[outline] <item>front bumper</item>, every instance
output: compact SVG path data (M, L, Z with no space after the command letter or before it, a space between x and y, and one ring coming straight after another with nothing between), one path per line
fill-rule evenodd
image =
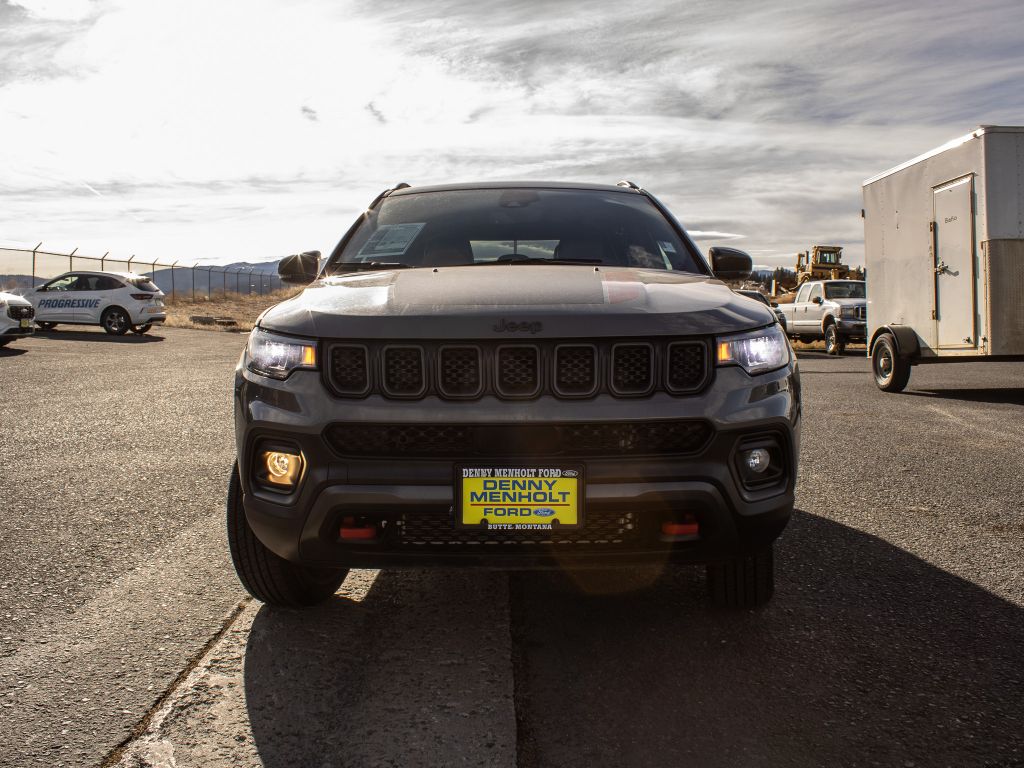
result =
M526 403L483 398L474 402L451 402L430 398L407 404L372 396L360 401L341 401L328 396L316 372L298 372L282 383L239 370L235 375L236 438L246 518L259 539L280 557L308 565L373 568L394 566L463 565L504 568L584 567L671 561L708 562L763 548L782 531L792 511L799 444L800 386L795 364L753 379L736 368L719 369L712 384L702 394L684 397L657 395L634 400L599 396L583 402L541 398ZM585 465L584 524L579 536L526 540L507 533L484 542L455 535L453 471L457 463L550 466L553 458L435 459L343 458L323 438L327 425L337 422L503 423L509 425L595 420L595 413L603 420L627 422L671 418L703 418L711 422L715 432L704 448L693 455L601 458L558 456L554 463ZM770 489L744 490L733 459L740 442L754 435L770 435L779 441L786 466L784 478ZM307 465L296 490L288 495L262 489L253 479L252 465L257 446L265 442L299 447ZM340 541L339 524L350 515L378 524L381 534L373 543ZM699 523L699 535L681 540L662 536L661 524L686 513ZM602 530L600 536L587 533L589 527Z
M848 319L839 318L836 324L840 335L851 338L858 338L862 339L866 338L866 321L862 320Z
M32 320L27 327L22 327L19 321L15 321L12 323L5 323L0 326L0 336L5 338L30 336L34 334L35 328Z

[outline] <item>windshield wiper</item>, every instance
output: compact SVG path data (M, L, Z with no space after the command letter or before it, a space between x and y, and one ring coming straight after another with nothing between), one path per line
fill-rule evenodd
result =
M343 262L336 265L335 269L332 273L369 270L385 270L413 268L408 264L397 262L364 261L362 262Z
M502 259L493 261L481 262L477 262L480 264L499 265L508 264L548 264L565 265L582 264L599 265L604 263L601 259L555 258L531 257L522 257L513 259Z

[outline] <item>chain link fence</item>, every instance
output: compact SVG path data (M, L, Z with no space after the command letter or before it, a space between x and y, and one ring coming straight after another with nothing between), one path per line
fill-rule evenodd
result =
M127 260L111 258L106 253L102 256L82 255L75 250L65 253L42 250L42 243L34 249L0 248L0 290L18 293L25 293L64 273L78 270L87 271L132 272L149 277L169 298L211 298L231 293L246 295L271 293L284 287L276 272L276 264L241 267L170 263L138 259L133 256Z

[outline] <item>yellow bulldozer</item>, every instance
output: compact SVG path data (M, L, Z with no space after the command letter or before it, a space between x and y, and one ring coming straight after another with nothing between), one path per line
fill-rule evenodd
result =
M860 268L853 269L842 263L842 247L829 245L814 245L810 252L797 253L796 274L796 287L809 280L840 279L861 279L855 275L861 272Z
M796 290L800 285L809 280L844 279L862 280L865 276L862 267L852 267L842 263L842 246L828 245L814 245L809 252L798 253L794 275L776 285L777 299L780 303L792 302Z

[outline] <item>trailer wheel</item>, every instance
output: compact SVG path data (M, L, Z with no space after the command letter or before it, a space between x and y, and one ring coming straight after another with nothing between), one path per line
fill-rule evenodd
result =
M830 355L841 355L845 349L845 340L839 335L837 327L834 323L829 323L825 329L825 341L826 353Z
M872 349L872 369L876 384L882 391L891 392L900 392L904 390L909 380L911 371L911 365L906 359L898 355L894 338L892 334L886 333L878 337Z

